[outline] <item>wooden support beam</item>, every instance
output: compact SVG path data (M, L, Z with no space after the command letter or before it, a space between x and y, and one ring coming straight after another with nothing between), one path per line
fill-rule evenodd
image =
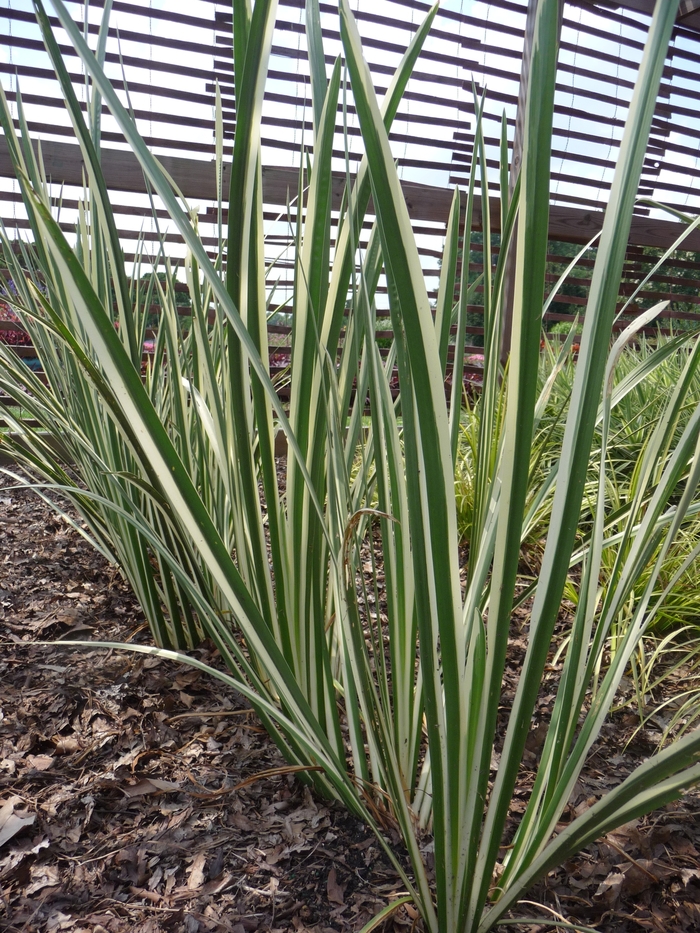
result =
M596 5L617 8L623 7L645 13L652 17L654 11L656 0L601 0L595 0ZM594 0L586 0L592 5Z
M614 9L624 8L644 13L650 16L653 15L657 0L578 0L574 1L579 5L586 5ZM681 0L677 20L679 24L692 29L700 31L700 0ZM662 4L666 0L658 0Z
M214 162L165 156L159 159L187 198L196 203L197 199L214 200L216 195ZM584 244L602 228L603 213L553 205L550 210L550 239ZM452 200L451 189L406 182L401 184L412 220L446 224ZM82 186L83 167L79 146L72 144L45 140L41 147L48 177L57 183ZM102 149L102 164L108 187L116 191L145 193L146 187L140 165L132 153L124 150ZM669 247L683 230L683 225L672 221L654 220L647 217L633 217L629 243L642 246ZM266 166L263 170L263 186L265 203L284 207L288 200L296 198L298 183L297 169ZM0 137L0 176L12 177L13 173L4 137ZM339 209L345 178L339 172L333 182L333 208ZM685 248L700 253L700 230L695 230L686 241ZM501 208L497 199L492 199L491 208L492 227L497 231ZM474 213L474 222L477 229L481 226L481 211L478 201ZM224 191L228 184L230 168L227 164L224 171Z
M656 0L572 0L578 6L598 7L600 12L604 13L606 8L613 10L618 10L622 8L633 10L652 16L655 8ZM665 0L660 1L665 3Z
M679 10L678 19L678 23L682 25L696 30L700 30L700 0L681 0Z
M698 14L700 14L700 0L680 0L679 8L677 18L678 23L696 30L700 24L698 21ZM639 10L647 13L651 16L654 11L656 0L620 0L618 5ZM657 0L662 3L666 0Z

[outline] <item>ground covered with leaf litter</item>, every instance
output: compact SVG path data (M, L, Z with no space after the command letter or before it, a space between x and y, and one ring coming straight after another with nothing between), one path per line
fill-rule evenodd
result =
M240 695L187 666L123 652L26 644L33 641L77 639L148 642L148 634L133 595L117 573L64 521L32 494L9 488L0 489L0 793L0 930L10 933L161 933L280 931L355 932L404 889L371 833L340 807L314 797L291 773ZM517 911L519 917L557 916L610 933L700 931L700 794L692 793L661 811L618 830L548 876ZM608 724L573 795L567 819L582 811L653 751L659 736L646 730L624 749L638 721L624 710ZM408 905L384 922L384 931L420 931L416 912ZM515 623L506 682L507 691L526 645ZM513 818L523 811L534 775L525 770L513 800ZM527 764L534 769L543 735L536 722L528 741ZM554 695L544 690L540 712L545 721ZM215 653L205 645L198 656L216 665ZM517 925L516 929L533 931L547 927Z

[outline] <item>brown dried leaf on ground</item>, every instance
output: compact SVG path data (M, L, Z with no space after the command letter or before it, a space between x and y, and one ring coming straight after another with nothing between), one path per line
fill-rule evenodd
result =
M107 640L148 639L137 604L119 574L32 494L3 490L0 572L0 836L0 930L49 933L216 933L356 931L404 889L371 833L340 807L314 798L293 774L268 774L284 764L241 696L186 666L116 652L30 645L38 639L57 639L79 630ZM700 797L691 793L665 811L621 828L551 873L530 897L576 921L609 933L638 933L643 930L683 933L700 930ZM654 750L654 735L640 733L627 752L621 754L632 728L621 714L608 723L571 798L567 821L585 809ZM522 610L515 619L504 689L513 692L526 641L527 614ZM540 752L537 730L550 714L556 670L543 692L529 750L534 765ZM384 931L418 932L417 914L409 904L388 920ZM526 803L534 776L524 771L514 796L514 820ZM205 645L198 654L209 663L218 663L214 649ZM238 790L232 788L263 771L269 775ZM545 911L524 905L517 913L543 917Z

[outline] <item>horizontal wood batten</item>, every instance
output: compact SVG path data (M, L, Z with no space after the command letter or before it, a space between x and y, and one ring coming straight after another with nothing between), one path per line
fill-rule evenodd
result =
M163 166L181 188L185 197L215 200L216 193L214 162L167 156L158 156ZM550 212L550 238L584 244L602 228L603 213L553 205ZM402 186L410 215L413 219L436 223L446 223L452 199L452 190L403 181ZM41 146L47 174L54 182L82 186L82 159L78 145L45 140ZM146 192L142 170L135 156L131 152L104 148L102 152L102 165L108 187L119 191ZM632 222L630 243L644 246L669 247L684 229L680 223L635 216ZM264 198L266 204L284 206L298 194L298 171L292 168L264 166L262 170ZM14 177L4 138L0 138L0 176ZM345 178L338 172L333 181L333 209L339 209ZM683 249L700 252L700 230L694 230L686 241ZM498 223L499 205L495 199L491 206L491 217ZM480 202L475 207L475 228L481 227ZM231 167L227 164L224 169L224 190L227 190Z

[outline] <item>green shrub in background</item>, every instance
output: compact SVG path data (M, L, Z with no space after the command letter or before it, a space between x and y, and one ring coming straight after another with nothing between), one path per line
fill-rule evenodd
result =
M673 729L682 724L684 731L699 715L698 689L691 676L697 665L697 645L700 616L700 556L697 545L700 540L700 498L696 495L687 509L684 520L657 573L652 598L657 608L649 615L644 637L630 658L635 689L629 700L638 707L642 721L654 715L661 725L665 742ZM654 442L654 432L667 414L668 402L683 376L693 350L694 340L661 336L651 339L636 334L621 354L616 369L607 450L604 509L607 520L600 567L600 584L608 582L619 556L617 546L629 521L648 445ZM570 328L565 345L545 341L540 358L539 406L542 413L534 432L526 501L526 517L522 530L521 604L533 593L552 507L555 473L575 374L575 346L579 330ZM480 401L479 396L463 410L456 474L456 496L459 532L464 543L470 544L474 499L474 470L476 462ZM582 560L586 557L598 501L600 444L603 410L599 409L594 444L598 453L591 458L577 533L578 545L573 554L564 596L578 605ZM608 651L612 656L623 642L630 618L630 611L655 570L652 560L640 574L628 602L621 606L609 632ZM689 379L683 404L675 408L675 420L669 427L669 451L678 440L700 402L700 377L696 370ZM664 701L674 706L670 713L661 711L654 696L665 678L684 666L688 688L681 701ZM637 505L638 515L646 508L654 482ZM501 409L504 404L504 390L498 398ZM503 420L498 417L497 437Z
M664 416L668 400L681 379L694 343L682 333L677 337L658 336L652 339L636 334L619 357L614 376L614 403L611 408L607 451L608 469L606 512L611 521L625 522L627 504L633 499L642 459L656 427ZM535 547L545 534L550 520L554 487L552 472L556 467L575 376L577 346L571 342L580 339L580 328L567 326L568 339L563 345L543 338L539 366L539 416L533 436L527 501L532 507L523 534L523 542ZM480 396L467 399L462 415L457 461L456 488L459 530L463 541L470 542L478 429L480 418ZM594 437L598 455L592 458L584 495L584 507L579 518L579 540L583 545L591 528L599 474L599 448L603 411L600 407ZM700 377L696 372L689 382L683 403L678 409L672 434L673 442L679 439L692 413L700 402ZM681 553L685 553L696 536L693 529L697 509L695 503L689 510L681 541L674 543L660 579L666 579L671 566ZM502 387L498 401L499 414L492 449L493 458L502 427L506 390ZM657 615L656 624L674 617L669 602L676 602L670 592ZM691 614L700 619L700 612L693 612L688 605L677 622L690 621ZM608 559L613 560L610 547L606 547L602 570L604 575Z
M696 342L645 452L602 597L597 582L609 523L605 511L611 414L621 393L629 392L672 350L656 352L612 391L621 343L610 349L611 329L632 210L677 2L658 4L638 78L596 260L566 422L539 494L529 500L530 474L550 385L537 392L549 208L549 170L557 48L558 0L541 0L538 6L520 178L511 201L502 203L502 243L509 244L518 214L513 337L504 379L498 361L505 258L484 263L484 385L474 432L473 501L466 589L461 587L454 479L460 424L460 378L446 404L444 379L451 323L457 324L455 367L460 373L470 284L463 280L455 307L456 256L470 254L469 236L460 243L458 193L448 227L437 308L432 312L387 133L435 11L418 31L381 105L377 102L349 5L341 0L340 23L345 61L366 153L354 183L349 182L329 274L332 147L344 65L326 73L317 2L309 0L306 15L313 101L314 155L304 180L308 209L297 230L290 402L286 412L269 380L260 152L260 112L276 8L273 0L234 1L234 55L237 113L227 232L214 265L208 258L188 207L148 150L102 70L110 0L94 56L60 0L52 5L92 80L88 121L82 115L41 1L34 2L84 157L88 184L75 247L69 244L53 218L40 163L32 154L23 117L17 138L6 103L0 114L35 238L16 305L37 341L50 382L46 389L30 379L9 352L1 352L0 385L17 398L28 387L34 414L46 427L65 432L86 490L78 489L37 434L27 429L25 462L74 498L98 543L118 560L140 595L157 641L184 649L202 634L213 638L231 674L223 676L249 698L290 763L303 767L319 792L337 797L372 826L404 880L430 933L487 933L540 875L604 832L674 798L700 777L700 736L693 732L655 756L557 835L552 836L634 651L658 606L653 597L661 568L693 503L700 472L700 409L675 429L699 360ZM187 245L192 327L179 328L172 276L157 285L161 314L153 365L141 379L141 351L145 320L126 273L99 161L99 117L104 99ZM504 860L498 855L573 553L584 547L581 591L532 797ZM553 495L522 671L497 767L491 767L523 529L546 496ZM382 270L387 277L394 342L385 362L376 345L375 289ZM592 459L599 465L586 542L579 541L579 518ZM628 624L611 664L605 664L605 645L622 606L630 607ZM410 879L383 836L386 822L399 828L411 862ZM287 436L286 491L280 495L273 449L278 428ZM467 232L475 182L485 162L479 122L467 205ZM377 220L367 249L358 252L359 233L371 195ZM379 603L378 561L384 576L386 603ZM394 366L398 368L399 402L391 394ZM362 426L365 398L371 408L371 428ZM502 158L501 191L508 191L506 159ZM163 648L132 648L184 658Z

